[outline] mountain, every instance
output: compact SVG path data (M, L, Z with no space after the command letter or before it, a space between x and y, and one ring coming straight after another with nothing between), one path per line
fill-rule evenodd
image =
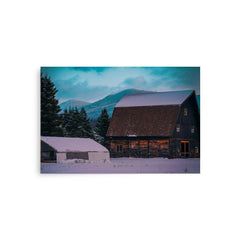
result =
M90 119L95 120L99 117L103 108L106 108L108 112L109 116L112 116L113 110L115 106L121 99L124 95L129 94L149 93L153 91L148 91L133 89L128 89L122 91L115 94L109 95L102 99L93 103L88 103L83 101L77 100L71 100L61 103L60 106L62 108L62 112L65 108L73 107L77 107L80 111L83 106L84 106L85 111L86 109L87 114ZM200 108L200 95L196 95L197 100L199 108Z
M138 90L136 89L128 89L112 95L108 95L108 96L98 101L88 105L84 106L84 108L86 111L90 119L97 119L100 115L102 110L105 108L107 109L109 115L112 116L112 113L115 106L121 99L124 95L129 94L146 93L151 91Z
M90 104L91 103L80 100L71 99L71 100L66 101L61 103L60 106L62 111L60 112L62 112L66 109L73 108L77 107L78 109L82 107L83 106Z

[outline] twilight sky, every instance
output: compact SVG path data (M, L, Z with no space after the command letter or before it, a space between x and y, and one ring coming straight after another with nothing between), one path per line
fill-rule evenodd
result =
M110 94L113 94L126 89L132 88L144 90L161 91L186 90L192 89L196 91L196 94L200 94L200 67L42 67L41 70L44 75L46 74L51 77L51 78L59 92L56 95L60 102L70 99L77 99L85 101L92 102L99 100Z

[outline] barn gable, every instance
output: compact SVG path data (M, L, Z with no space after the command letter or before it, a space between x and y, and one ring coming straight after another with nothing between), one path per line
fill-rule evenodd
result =
M187 98L183 103L181 106L181 110L180 110L176 124L176 127L181 126L181 128L179 132L175 131L173 133L173 137L178 138L199 138L200 134L200 120L199 111L195 94L193 94Z

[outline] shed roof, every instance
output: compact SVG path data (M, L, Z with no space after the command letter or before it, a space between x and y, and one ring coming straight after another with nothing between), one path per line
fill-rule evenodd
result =
M97 151L104 152L108 151L106 148L95 141L89 138L81 138L61 137L54 137L43 136L41 137L41 141L42 141L49 145L53 148L58 152L86 152Z
M181 91L161 92L147 93L126 95L116 104L115 108L122 107L128 107L149 106L153 106L174 105L181 105L193 92L193 90L184 90L186 91Z

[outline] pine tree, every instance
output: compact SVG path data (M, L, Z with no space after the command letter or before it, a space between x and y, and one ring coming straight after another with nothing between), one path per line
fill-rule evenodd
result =
M101 114L98 119L96 125L96 133L100 141L98 142L105 146L108 147L108 142L106 138L107 131L109 126L110 120L107 110L104 108L101 113ZM96 140L98 141L97 138Z
M80 116L81 123L82 129L81 128L82 132L81 131L82 136L80 137L93 138L94 138L94 134L89 120L87 116L87 114L84 108L82 108L79 114Z
M72 125L73 127L72 132L72 136L75 137L83 137L84 135L84 130L83 123L80 113L77 108L76 106L72 113Z
M69 136L68 127L69 129L69 122L70 116L68 115L70 115L67 109L64 109L64 112L60 115L62 115L62 121L63 135L67 137Z
M59 105L58 106L58 101L55 97L55 93L56 94L58 90L55 88L54 84L48 76L43 76L41 73L41 135L44 136L62 136L63 134L61 127L61 120L58 114L59 113L61 109Z

